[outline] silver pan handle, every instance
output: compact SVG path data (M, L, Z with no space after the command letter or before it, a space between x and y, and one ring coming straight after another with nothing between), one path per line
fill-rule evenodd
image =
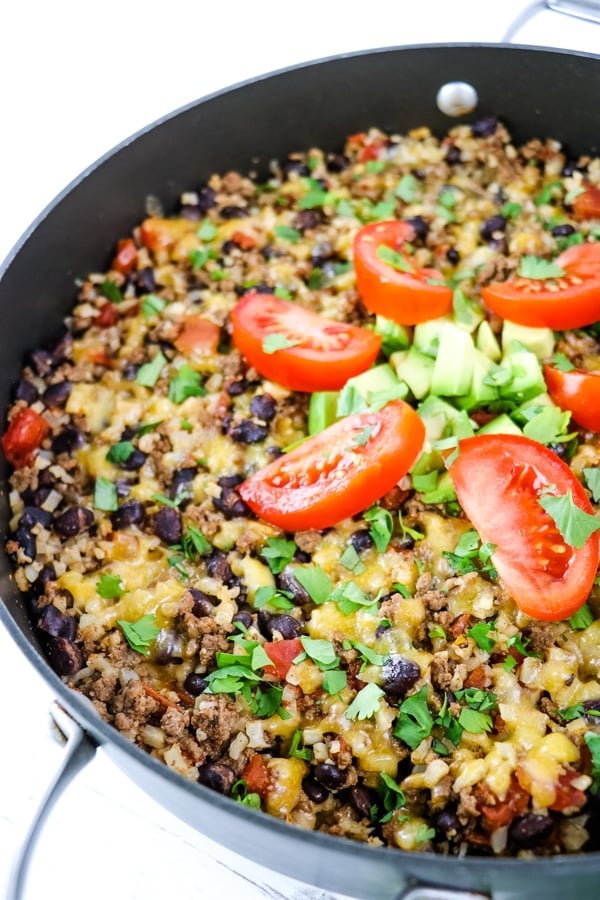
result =
M6 900L25 900L26 880L36 843L56 802L73 779L94 757L97 746L75 721L55 700L51 705L51 715L57 728L65 742L65 751L60 767L39 807L14 863L9 882Z
M540 12L548 9L567 16L591 22L595 24L600 24L600 0L533 0L517 17L511 24L505 33L503 41L507 43L512 42L518 31Z

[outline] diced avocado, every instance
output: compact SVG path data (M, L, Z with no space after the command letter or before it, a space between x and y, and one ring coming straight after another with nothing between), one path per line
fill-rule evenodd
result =
M541 366L538 359L534 353L527 351L519 351L512 353L503 360L503 366L510 369L511 377L509 381L499 387L500 397L510 399L516 402L521 403L545 391L546 387Z
M413 345L408 351L394 353L390 358L390 362L394 368L399 379L407 384L415 398L419 400L426 396L430 392L434 364L434 360L420 351Z
M544 359L550 357L554 353L555 341L553 331L548 328L537 328L524 326L505 320L503 324L502 335L502 348L505 356L514 352L512 348L516 347L517 351L524 348L535 354L538 359Z
M453 326L448 325L443 330L440 336L440 341L432 376L431 387L432 393L442 396L458 396L467 394L471 386L475 354L475 347L471 335L467 332Z
M463 413L440 397L431 394L418 406L417 411L426 428L426 440L434 442L450 435L454 434L454 423L462 418Z
M466 411L461 410L453 420L451 426L452 435L461 438L469 437L474 435L474 429L470 419Z
M486 383L486 377L495 364L486 354L476 348L475 351L472 380L469 392L464 396L456 398L456 403L460 408L468 411L482 407L498 399L498 389L492 384Z
M308 431L309 435L314 435L319 433L337 420L337 407L339 392L327 391L313 393L310 398L308 418Z
M476 347L493 361L497 362L502 358L502 353L500 345L487 320L482 322L477 330L476 341Z
M437 355L442 333L449 326L456 328L450 315L420 323L415 326L413 336L413 345L424 354L433 358Z
M369 406L383 404L391 399L402 398L408 395L408 387L400 381L389 363L385 363L374 367L360 374L349 379L338 396L336 411L337 418L356 412L364 411Z
M455 288L453 296L453 321L456 326L471 333L473 333L485 316L483 309L466 296L460 288Z
M410 346L411 340L411 331L406 326L376 314L374 332L382 337L382 351L389 357L393 352L405 350Z
M420 454L410 471L411 476L423 476L435 470L440 470L444 468L444 461L440 452L436 450L426 450Z
M514 421L506 414L501 414L482 427L477 432L478 435L485 434L500 434L521 435L522 431Z
M533 397L524 402L511 412L511 416L518 424L523 425L531 418L531 413L538 408L555 405L548 393L544 392Z
M422 494L422 502L435 504L438 503L448 503L456 500L457 496L449 473L446 471L441 473L435 486Z

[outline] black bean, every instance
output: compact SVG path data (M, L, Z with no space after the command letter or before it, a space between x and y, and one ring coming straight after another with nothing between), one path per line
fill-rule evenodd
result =
M254 396L251 401L250 408L252 415L267 422L272 420L276 414L277 406L276 400L269 393L262 393Z
M248 387L248 383L245 379L241 378L234 381L228 384L226 388L226 392L231 396L238 396L244 393Z
M183 685L185 691L195 698L205 691L208 686L208 681L199 674L192 672L185 678Z
M376 796L375 792L363 785L353 785L349 790L349 801L351 806L362 816L370 819L371 809L376 803Z
M295 577L290 566L286 566L277 577L277 583L279 588L292 594L294 599L297 604L306 604L311 602L310 595Z
M596 698L583 701L582 705L585 710L593 714L588 715L588 720L592 723L598 723L598 716L593 715L594 711L600 713L600 698Z
M186 494L190 495L190 493L187 489L197 474L198 471L196 467L187 467L176 471L173 476L170 487L170 495L172 499L176 499L182 494Z
M215 578L223 583L227 586L231 585L235 576L234 576L226 555L221 551L215 550L207 562L207 572L210 577Z
M480 230L480 234L483 239L487 241L492 240L497 232L503 232L506 227L506 220L504 216L497 214L490 217L482 223Z
M506 254L508 247L507 243L506 238L502 237L503 238L494 238L488 241L488 245L490 249L500 254Z
M256 423L251 419L246 419L241 421L229 429L228 433L232 440L238 443L249 444L259 443L266 439L269 433L269 428L265 425Z
M65 453L70 454L76 449L84 445L85 439L83 434L76 426L68 425L52 438L51 446L52 450L55 454Z
M68 356L72 348L73 338L71 331L65 328L54 340L50 342L48 346L55 362L57 364L65 360Z
M147 458L147 454L142 451L138 448L135 447L126 459L119 463L119 467L127 471L136 471L142 467Z
M302 633L302 624L292 616L285 614L272 615L268 620L267 629L269 633L268 635L271 639L276 631L285 639L291 639L298 638Z
M14 539L18 544L22 552L30 561L34 561L37 551L36 538L28 528L22 525L19 525L14 534Z
M528 813L515 819L512 823L509 830L509 839L513 841L520 847L525 848L538 847L542 842L548 838L554 829L554 822L551 816L534 813Z
M486 116L478 120L472 124L471 129L473 136L478 137L487 137L492 136L496 132L498 125L498 120L493 116Z
M323 222L323 216L321 211L317 209L303 209L297 213L292 222L293 227L299 231L303 232L307 230L312 230L318 227Z
M110 514L111 523L114 530L121 530L134 525L138 525L143 522L145 515L145 509L143 503L137 500L132 500L124 503Z
M45 528L49 527L52 521L52 513L34 506L28 506L24 508L19 524L27 528L31 528L35 525L38 524Z
M76 620L73 616L63 613L52 604L48 604L42 609L36 626L52 637L62 637L72 641L75 639L77 625Z
M216 598L210 596L200 589L194 588L190 588L190 592L192 596L194 603L192 610L193 615L199 618L210 616L214 608L213 602Z
M567 160L561 172L561 176L569 177L573 175L576 171L585 172L587 169L587 164L580 165L578 160L571 159Z
M289 177L290 173L294 172L302 177L306 177L310 176L310 169L308 165L301 160L295 159L288 159L283 162L281 167L283 174L287 177Z
M398 545L401 549L410 550L414 548L415 544L415 539L406 533L398 542Z
M270 629L269 624L270 616L265 610L261 608L257 615L257 625L262 635L269 640L272 638L272 632Z
M133 381L136 378L139 366L135 364L130 362L126 362L123 367L122 371L122 375L125 380Z
M25 502L41 507L47 499L52 490L51 486L45 486L34 492L27 490L23 492L22 496Z
M302 788L310 801L316 804L321 804L328 798L329 793L323 785L310 776L305 776L302 782Z
M248 610L239 610L233 617L232 622L238 622L242 625L247 629L252 626L253 618L251 612Z
M345 154L339 153L335 154L331 153L327 155L326 164L330 172L337 173L344 171L350 163L349 159Z
M222 794L228 795L236 779L234 771L228 766L221 764L205 764L198 767L198 781L202 784Z
M94 516L93 511L85 507L74 506L63 512L55 521L54 528L62 537L67 538L75 536L87 530L92 524L94 520Z
M236 480L234 484L226 484L226 479L222 478L217 481L221 489L221 493L219 497L213 498L213 506L219 511L228 519L239 517L251 516L252 515L250 510L240 496L235 488L243 479Z
M434 822L435 828L443 833L447 836L452 836L460 833L461 825L456 813L451 810L444 810L436 816Z
M454 165L461 162L462 157L461 152L459 147L454 144L450 144L448 147L445 158L447 163L450 165Z
M157 285L153 268L149 266L146 266L136 272L135 277L138 290L140 294L152 293L157 289Z
M456 265L460 260L460 254L457 249L452 247L447 250L446 257L451 264Z
M554 226L551 231L552 235L556 237L566 237L571 235L575 233L576 229L571 225L567 223L565 223Z
M418 215L404 220L414 228L416 239L423 241L427 238L429 227L428 223L420 216Z
M372 547L374 543L373 539L368 529L359 529L352 534L349 542L357 553L360 553Z
M49 374L52 370L55 364L52 354L47 349L39 348L30 353L28 359L29 363L36 373L38 375L43 377Z
M183 661L183 638L178 632L172 629L161 629L156 639L155 646L155 660L156 664L161 665L178 664Z
M31 587L34 594L40 596L45 593L46 585L50 582L56 580L56 573L53 565L49 563L43 566L37 578Z
M395 697L403 697L407 692L416 682L420 677L420 670L417 664L413 661L399 655L392 655L384 665L382 669L382 688L388 694Z
M36 387L31 382L24 378L21 378L17 384L14 391L14 401L20 400L25 401L26 404L31 405L38 399L39 393Z
M381 622L377 627L375 634L375 638L381 638L387 631L391 627L391 623L387 622Z
M324 764L318 764L313 767L313 773L316 780L329 790L335 791L344 787L346 780L346 773L339 769L336 765L323 763Z
M42 400L47 407L58 409L64 408L66 404L72 389L72 383L66 380L48 386L42 395Z
M228 220L247 217L249 214L248 210L244 207L240 207L232 205L227 205L219 208L219 214L222 219Z
M176 509L167 506L163 506L156 515L154 521L154 531L166 544L170 545L179 543L183 532L181 513Z
M56 673L61 676L65 676L74 674L80 670L84 664L84 655L82 650L78 645L64 637L51 637L49 636L44 639L44 646L49 663Z
M197 193L197 198L196 205L205 213L216 205L216 192L210 187L205 185L200 188Z

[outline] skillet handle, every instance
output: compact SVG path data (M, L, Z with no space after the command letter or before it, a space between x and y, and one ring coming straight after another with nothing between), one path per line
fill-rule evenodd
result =
M82 729L78 724L55 700L51 705L50 713L55 724L62 736L66 741L63 760L39 807L14 863L9 881L6 900L26 900L25 893L26 882L36 843L57 800L73 779L93 758L98 746Z
M522 10L504 34L503 41L508 43L512 42L517 32L541 11L548 9L570 17L584 20L600 25L600 0L535 0Z

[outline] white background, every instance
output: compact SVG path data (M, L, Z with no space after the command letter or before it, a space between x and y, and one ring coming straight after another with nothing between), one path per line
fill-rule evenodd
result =
M428 0L367 3L306 0L254 0L155 2L87 2L6 0L0 15L0 259L5 257L32 220L79 172L127 136L164 114L220 88L295 63L356 50L396 45L453 42L498 42L526 2L515 0L491 3L484 0ZM228 853L169 815L131 783L100 753L70 788L54 812L39 843L25 900L37 900L48 895L65 899L164 900L165 896L195 900L281 898L288 900L329 900L332 895L308 888ZM0 895L4 894L12 859L61 756L61 749L51 736L48 714L52 693L0 626L0 676L3 732L0 742ZM518 43L600 51L600 28L544 11L518 33Z

